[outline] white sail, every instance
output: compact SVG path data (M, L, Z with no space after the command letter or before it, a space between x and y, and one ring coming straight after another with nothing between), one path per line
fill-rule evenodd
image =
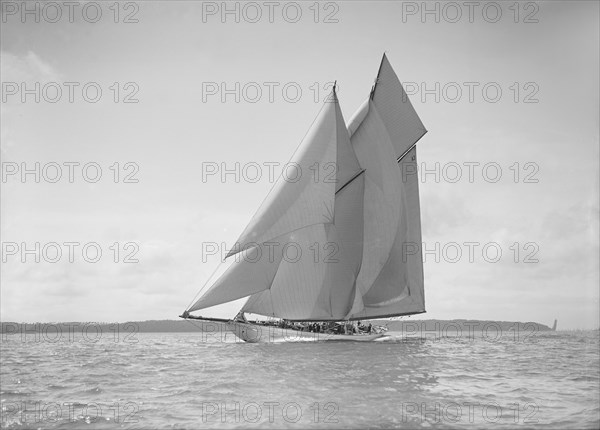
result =
M325 243L335 243L336 237L335 227L329 223L309 227L296 238L295 242L302 251L302 256L299 260L284 258L279 266L274 281L269 289L259 294L263 296L259 301L253 295L241 311L295 320L311 320L342 319L348 312L352 304L351 290L346 287L355 283L355 273L342 256L338 255L322 255L315 259L315 249Z
M334 223L320 226L313 226L298 232L296 243L300 245L304 257L299 261L294 261L284 258L279 267L278 272L270 288L249 298L241 311L294 320L341 320L348 314L353 303L355 283L362 259L362 239L363 220L361 215L363 211L364 176L359 175L336 195L336 209Z
M190 308L189 312L225 303L242 298L257 292L262 291L270 286L275 276L282 257L282 253L275 253L266 245L261 245L245 250L227 270ZM287 237L279 237L278 242L285 242Z
M384 55L375 85L370 96L346 126L334 91L332 101L327 103L292 160L303 172L297 181L280 179L238 240L241 247L229 253L228 257L249 246L241 261L236 261L188 311L193 311L250 296L242 311L293 320L335 320L386 317L424 312L423 267L420 249L421 239L420 215L415 144L426 132L388 61Z
M306 172L317 163L321 175L317 178L311 175L304 181L282 183L272 198L267 200L242 236L242 244L250 236L261 243L253 245L254 256L263 257L235 261L228 270L189 310L190 312L268 290L269 300L252 299L248 303L260 302L264 304L255 312L289 318L342 318L349 311L352 304L354 284L362 258L362 170L352 149L346 127L335 94L333 100L325 106L306 145L302 149L302 154L311 154L295 158ZM281 206L278 196L286 192L299 197L295 200L285 199ZM316 189L320 199L309 199L308 193ZM339 210L334 208L334 201L339 200L341 205ZM253 234L261 228L265 231L260 234ZM326 172L333 172L333 177L325 176ZM274 237L281 229L288 230ZM298 216L300 210L304 216Z
M360 319L406 315L425 312L424 293L424 280L421 247L421 234L418 186L418 178L416 167L416 148L412 148L399 164L402 175L403 200L402 211L398 224L394 242L388 258L370 288L361 297L357 297L351 312L347 315L347 319Z
M352 144L362 166L366 168L367 184L365 191L365 231L363 261L357 282L358 290L351 312L347 315L347 319L356 319L391 316L424 312L423 271L420 247L421 241L420 212L416 166L416 150L413 146L426 132L388 61L384 55L375 87L369 100L361 106L349 123ZM398 158L404 155L400 163L389 163L392 151ZM373 172L372 165L380 165L382 170ZM384 214L386 207L392 208ZM397 203L399 211L395 212Z
M336 122L336 103L326 103L306 136L278 179L273 188L244 231L227 257L235 254L241 250L267 241L286 233L308 226L333 221L335 181L326 181L314 175L323 174L322 170L326 165L336 166L336 138L337 133Z
M380 67L375 86L371 99L385 125L386 129L395 148L397 156L400 157L420 139L427 131L411 103L405 91L387 58L388 57L384 54Z
M352 143L360 163L365 170L363 259L357 281L357 288L363 299L372 287L384 266L388 260L395 240L401 215L402 193L400 170L398 168L394 148L383 123L373 106L370 106L368 114L361 125L352 137Z

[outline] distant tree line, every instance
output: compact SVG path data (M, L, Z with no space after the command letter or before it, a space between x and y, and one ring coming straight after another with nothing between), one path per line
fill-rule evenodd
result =
M202 321L180 320L150 320L146 321L134 321L122 323L92 322L29 323L5 322L0 323L0 333L7 335L18 334L23 335L41 333L50 338L57 333L72 334L84 333L89 336L99 333L107 334L114 333L123 335L148 332L152 333L169 332L200 332L204 329ZM459 332L466 334L479 331L509 333L513 331L518 332L533 333L541 331L551 331L551 327L535 322L518 322L496 321L468 320L461 319L455 320L428 320L405 319L401 320L370 320L374 324L387 326L389 331L400 332L407 335L425 333L438 333L451 336Z

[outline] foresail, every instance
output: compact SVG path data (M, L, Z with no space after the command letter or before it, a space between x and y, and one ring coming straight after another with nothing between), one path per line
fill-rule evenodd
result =
M322 169L329 165L335 168L337 152L337 102L330 102L325 104L307 135L289 162L284 168L282 174L261 206L239 238L232 250L227 254L228 258L241 250L267 241L286 233L308 226L333 221L335 185L335 180L326 181L314 175L323 174Z
M262 216L254 218L247 231L252 232L264 225L264 233L250 234L255 242L250 251L231 257L237 259L221 278L190 308L189 312L252 295L242 311L293 319L342 319L350 310L353 302L355 283L362 259L364 173L353 150L335 93L332 101L326 104L311 136L307 140L310 146L302 148L303 154L314 154L310 157L302 156L295 158L305 172L313 173L306 182L283 183L259 212ZM309 201L307 194L318 188L321 199ZM307 209L318 217L294 216L298 212ZM314 176L314 162L318 157L318 176ZM271 217L276 221L272 228L265 223ZM293 193L297 198L291 202L285 193ZM270 236L285 228L289 230L274 237ZM282 209L281 219L276 216ZM248 237L246 232L241 241ZM279 199L287 203L282 205Z
M274 253L267 245L260 245L243 251L234 257L235 261L225 272L187 311L191 312L242 298L270 287L277 272L278 267L281 261L281 253Z

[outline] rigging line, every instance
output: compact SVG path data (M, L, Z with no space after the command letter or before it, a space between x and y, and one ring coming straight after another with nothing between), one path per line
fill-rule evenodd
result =
M324 209L327 211L327 217L330 222L327 223L333 223L334 217L334 213L333 213L331 208L327 206L325 202L323 202Z
M206 287L217 271L225 262L226 261L221 260L210 276L206 281L200 290L199 290L190 303L186 308L186 310L190 308L195 302L198 297Z
M311 124L290 158L290 161L298 151L302 145L311 129L327 103L323 103L320 109L317 114L314 118ZM253 215L250 220L254 219L260 209L264 204L273 191L275 187L279 181L278 180L273 183L271 188L261 203L258 207ZM283 174L283 171L280 176L280 178ZM244 232L240 233L241 234Z

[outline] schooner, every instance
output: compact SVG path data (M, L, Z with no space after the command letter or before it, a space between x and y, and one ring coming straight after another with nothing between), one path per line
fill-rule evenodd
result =
M384 53L375 83L367 99L346 125L341 112L335 88L290 161L302 174L293 181L281 176L226 258L234 262L180 317L215 323L247 342L266 342L280 339L293 340L336 340L369 341L385 338L384 332L363 325L358 331L354 322L425 313L419 196L416 160L416 144L427 132ZM192 313L206 308L244 298L249 297L236 317L231 319L203 318ZM259 314L279 321L248 321L244 314ZM296 251L294 258L285 257L290 243ZM314 166L319 166L322 175L313 175Z

